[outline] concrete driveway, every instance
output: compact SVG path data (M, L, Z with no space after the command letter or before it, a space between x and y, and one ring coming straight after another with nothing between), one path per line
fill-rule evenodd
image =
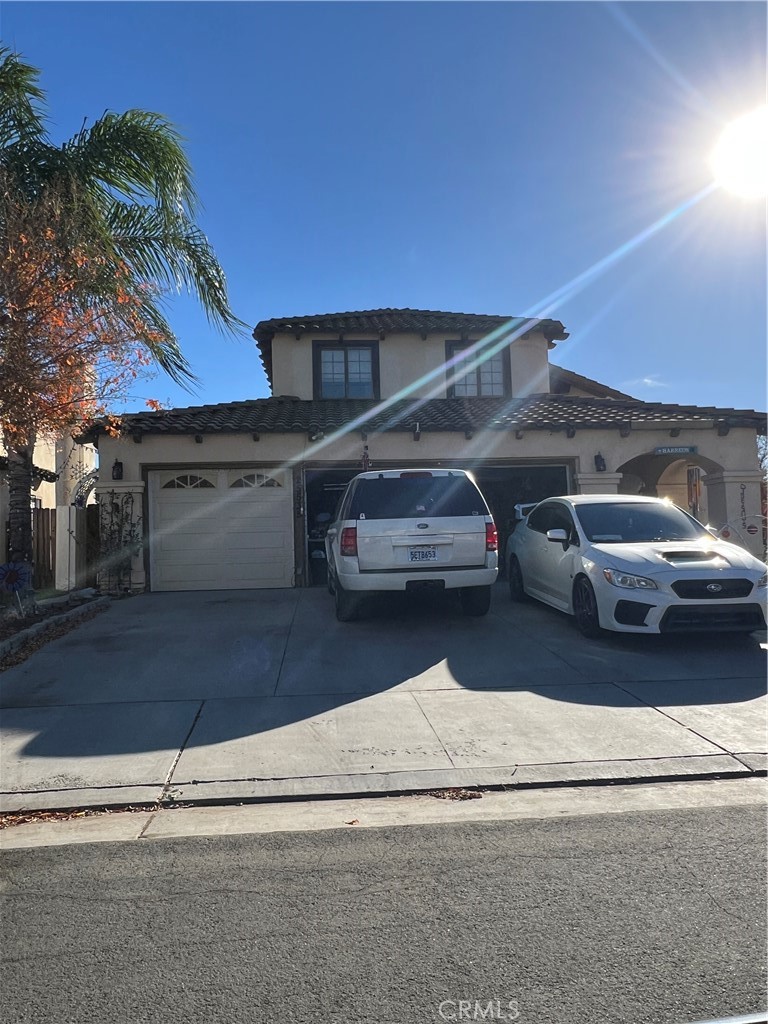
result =
M126 599L1 675L3 810L164 800L228 800L398 791L451 786L532 784L740 774L766 769L766 647L755 637L613 637L595 642L583 639L564 615L539 605L513 605L499 583L488 618L466 619L450 595L423 601L378 601L362 623L337 624L329 596L320 589L159 594Z

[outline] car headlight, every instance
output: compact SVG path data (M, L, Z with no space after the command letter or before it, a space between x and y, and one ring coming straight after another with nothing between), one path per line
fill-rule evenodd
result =
M643 577L624 573L614 569L604 568L603 573L606 580L611 584L618 587L630 589L638 589L649 590L658 589L657 585L653 580Z
M758 580L756 586L759 588L764 588L768 587L768 572L765 572Z

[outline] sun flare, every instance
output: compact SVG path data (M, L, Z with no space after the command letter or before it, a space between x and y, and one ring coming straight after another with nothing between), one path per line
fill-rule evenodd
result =
M722 133L710 157L710 165L716 182L729 192L746 199L756 199L768 196L768 105L740 117L729 124Z

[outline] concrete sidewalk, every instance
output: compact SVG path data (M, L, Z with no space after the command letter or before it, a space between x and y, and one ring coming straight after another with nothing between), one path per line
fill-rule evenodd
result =
M116 603L104 614L52 643L0 677L2 712L2 807L4 811L138 802L268 799L391 792L458 786L525 785L616 780L749 775L766 767L766 692L764 651L756 637L613 637L595 642L582 639L565 616L539 605L512 605L500 584L487 619L464 619L454 599L442 596L428 603L379 602L362 623L337 624L328 595L322 589L146 595Z

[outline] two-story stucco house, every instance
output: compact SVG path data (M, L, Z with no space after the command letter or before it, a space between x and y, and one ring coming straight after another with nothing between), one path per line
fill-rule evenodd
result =
M99 500L129 509L144 540L143 554L134 558L131 583L134 589L181 590L303 586L322 580L322 529L347 481L364 468L453 465L471 469L487 497L503 540L514 524L515 506L559 493L622 492L666 495L713 526L729 525L754 552L761 552L760 485L755 436L766 431L766 415L751 411L642 402L609 387L549 363L550 352L568 337L561 322L409 309L384 309L261 321L253 332L272 391L272 398L130 415L119 439L93 430L100 453Z

